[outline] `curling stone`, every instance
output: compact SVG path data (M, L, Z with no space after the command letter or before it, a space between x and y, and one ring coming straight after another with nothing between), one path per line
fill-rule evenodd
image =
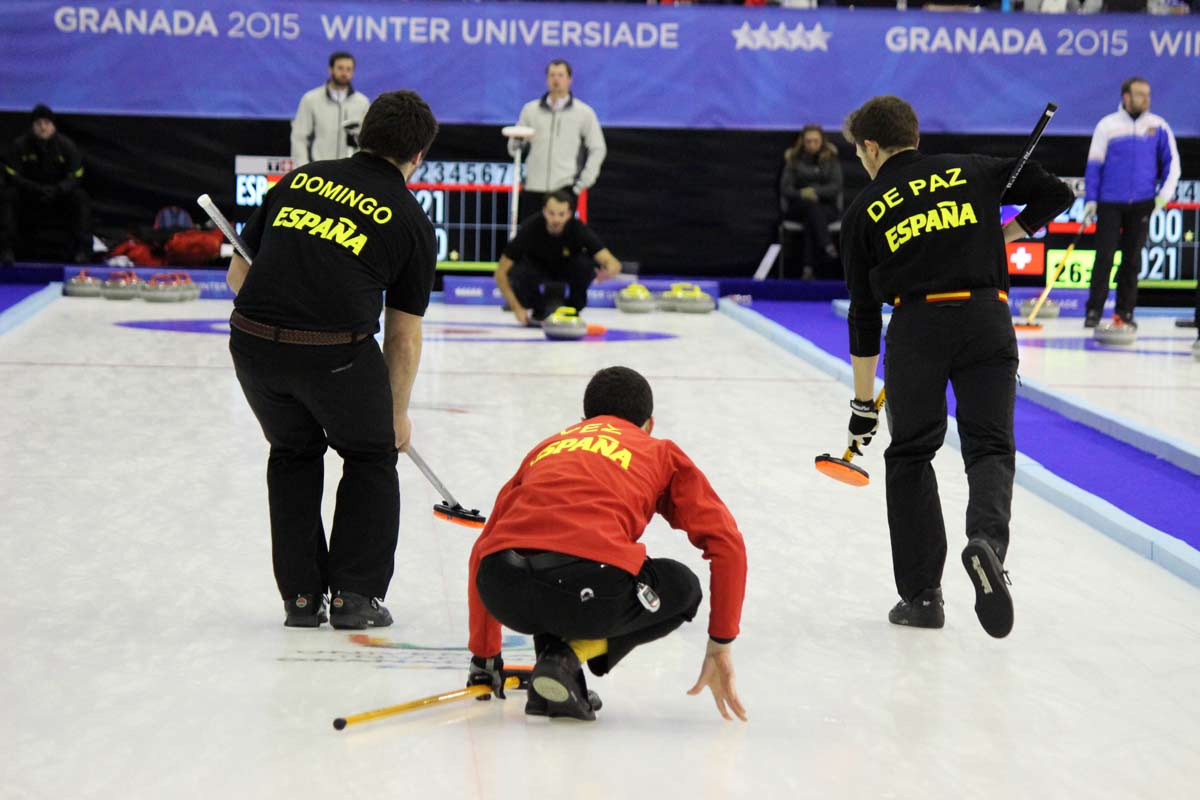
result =
M1101 344L1110 345L1131 345L1136 341L1137 331L1136 324L1126 323L1115 317L1113 320L1100 323L1094 331L1094 339Z
M181 301L190 301L199 299L201 295L201 288L191 278L190 274L186 272L177 272L172 274L179 279L183 295Z
M1042 306L1038 313L1038 319L1050 319L1059 317L1060 313L1060 306L1056 301L1048 299ZM1032 312L1036 302L1036 298L1030 298L1023 301L1020 306L1020 313L1021 317L1027 319Z
M133 271L120 271L111 273L107 279L102 282L101 294L105 299L118 300L130 300L139 296L141 281Z
M637 283L632 283L618 292L615 299L616 307L621 311L627 313L645 313L652 312L656 306L654 297L646 287Z
M144 301L157 303L172 302L177 302L185 299L185 290L181 282L176 275L169 273L159 273L154 275L140 287L140 296Z
M64 287L64 294L73 297L98 297L101 293L102 281L98 278L89 274L86 269L81 271L67 281Z
M577 340L587 336L588 331L586 322L578 316L574 308L562 305L542 322L542 329L547 338L553 340Z
M670 289L659 294L658 299L658 305L662 310L689 313L708 313L714 309L716 304L712 296L704 292L696 285L688 283L677 283L671 285Z

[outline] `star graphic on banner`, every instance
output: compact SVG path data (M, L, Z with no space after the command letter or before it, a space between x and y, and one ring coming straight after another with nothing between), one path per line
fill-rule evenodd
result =
M794 29L789 33L790 45L788 49L792 51L799 50L803 50L807 51L809 48L808 39L808 35L802 23L797 23Z
M735 37L736 41L735 49L739 50L744 48L755 49L753 32L748 22L744 22L740 27L731 31L731 35Z
M807 50L818 50L828 52L828 42L833 33L824 31L819 21L808 33L808 46Z
M784 23L780 23L771 34L771 42L770 49L773 50L781 49L786 50L791 50L791 35L787 27Z
M764 22L754 31L755 49L772 49L772 43L771 32L767 24Z

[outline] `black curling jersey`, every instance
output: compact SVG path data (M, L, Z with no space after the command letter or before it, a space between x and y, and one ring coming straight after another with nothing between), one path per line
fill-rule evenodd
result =
M407 187L402 172L389 161L364 151L348 158L310 163L284 176L265 196L263 206L253 214L242 234L255 259L234 304L237 310L252 320L288 328L323 331L377 332L383 303L389 308L423 317L433 285L437 252L433 225Z
M882 303L933 293L992 288L1007 290L1009 282L999 208L1002 202L1026 206L1016 219L1030 235L1072 203L1072 189L1033 161L1027 162L1010 190L1003 190L1018 160L954 154L927 156L914 149L897 153L885 162L874 180L857 196L843 216L841 236L842 260L850 296L850 348L852 355L869 357L879 354Z

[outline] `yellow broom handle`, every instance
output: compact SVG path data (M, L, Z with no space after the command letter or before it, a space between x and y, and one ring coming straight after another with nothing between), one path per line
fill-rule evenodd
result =
M419 709L486 695L492 692L491 685L481 684L449 692L430 696L405 703L335 719L334 727L339 730L347 726L405 713ZM505 680L505 689L516 689L521 681L516 677L510 677Z

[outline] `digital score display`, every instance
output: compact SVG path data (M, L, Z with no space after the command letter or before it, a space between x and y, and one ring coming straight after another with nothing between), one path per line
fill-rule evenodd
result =
M468 271L492 271L508 239L514 164L510 162L446 162L432 161L423 163L410 178L409 187L434 226L438 250L437 259L441 268Z
M1200 180L1179 181L1174 200L1165 207L1151 212L1146 245L1141 249L1138 279L1139 289L1196 289L1200 265ZM1053 281L1055 271L1065 254L1069 244L1078 232L1082 221L1084 182L1082 178L1064 178L1076 191L1077 197L1069 209L1047 225L1046 232L1035 240L1022 240L1027 245L1037 241L1044 244L1044 265L1030 265L1027 258L1038 251L1028 246L1014 258L1014 249L1019 243L1009 245L1009 274L1039 276L1039 283L1057 288L1085 288L1089 286L1096 254L1094 246L1095 224L1088 224L1058 279ZM1114 257L1113 271L1110 277L1110 288L1115 288L1115 270L1122 260L1119 248Z

